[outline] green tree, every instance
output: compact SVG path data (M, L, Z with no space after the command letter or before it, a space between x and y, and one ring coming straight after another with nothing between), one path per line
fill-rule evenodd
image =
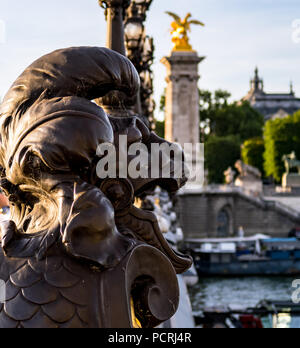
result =
M264 155L265 147L263 138L256 137L258 138L253 138L245 141L243 145L242 146L241 157L242 155L242 161L246 164L253 166L257 168L261 171L262 175L264 172L264 167L263 169L264 161Z
M200 122L200 129L201 137L200 141L203 142L207 141L215 126L215 115L216 111L228 105L228 100L232 94L224 90L219 89L213 93L208 90L203 90L199 89L199 100Z
M254 109L251 106L248 102L238 103L229 103L230 93L224 90L218 90L213 93L206 90L199 90L200 104L200 116L201 140L206 141L211 135L220 137L224 137L232 135L239 137L241 145L247 139L255 137L261 137L263 132L264 120L263 115L262 115Z
M205 114L207 112L209 116L209 114L214 111L227 105L228 105L228 100L231 96L231 95L228 91L219 89L214 92L210 92L209 90L204 90L200 89L199 92L200 112Z
M156 120L156 125L155 130L156 134L162 138L164 138L165 134L165 123L164 121L160 121Z
M240 146L239 141L236 137L232 136L223 137L211 136L208 140L205 145L205 165L208 170L208 179L209 183L213 183L218 184L224 183L224 171L230 167L234 167L235 162L240 158Z
M160 109L158 109L162 112L165 112L166 96L166 89L165 87L163 94L161 95L160 102Z
M249 103L246 102L241 105L237 105L236 103L226 106L223 108L218 110L215 115L216 119L214 132L218 136L222 136L235 135L239 136L241 144L248 139L253 137L262 136L264 121L263 116L251 107Z
M228 105L228 100L231 96L231 93L225 90L219 89L214 92L214 97L215 105L217 108L221 108Z
M221 183L224 179L223 173L229 166L233 166L236 160L241 159L240 147L247 139L258 137L262 137L264 122L264 116L251 107L248 102L238 103L230 103L229 99L231 95L228 91L219 89L214 92L206 90L199 90L200 126L200 141L205 143L208 154L206 158L208 168L210 173L209 178L209 182ZM165 93L161 98L161 111L164 111L165 99ZM223 152L222 143L225 147ZM232 149L231 153L228 149Z
M276 119L266 122L264 134L265 143L264 162L264 168L267 176L271 176L278 182L280 182L285 171L284 164L282 160L282 156L289 154L293 151L295 151L297 157L300 158L300 112L298 112L293 115L282 119Z
M226 137L231 135L238 136L241 144L247 139L262 136L264 123L264 118L259 112L252 108L248 102L238 103L229 103L229 99L231 95L228 91L220 89L213 92L199 89L199 96L200 120L201 141L203 142L207 141L210 136ZM165 112L166 89L161 97L160 104L160 111Z

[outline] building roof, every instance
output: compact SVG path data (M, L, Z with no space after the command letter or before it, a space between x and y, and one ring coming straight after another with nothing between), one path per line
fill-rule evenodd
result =
M259 77L258 68L256 68L254 77L251 81L251 86L250 90L246 96L241 101L249 101L252 107L264 115L266 121L270 119L287 116L292 114L300 109L300 98L296 98L292 83L290 84L290 93L266 93L264 90L264 85L263 80Z

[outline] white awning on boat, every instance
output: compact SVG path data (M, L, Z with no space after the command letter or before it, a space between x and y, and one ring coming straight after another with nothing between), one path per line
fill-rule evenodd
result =
M184 241L187 243L197 243L201 244L206 243L230 243L255 242L259 240L262 240L270 238L270 236L261 234L257 234L257 235L250 237L245 237L225 238L211 238L199 239L195 239L189 238Z

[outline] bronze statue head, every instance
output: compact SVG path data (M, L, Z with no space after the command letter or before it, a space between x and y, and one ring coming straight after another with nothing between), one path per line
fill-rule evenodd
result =
M178 272L182 272L190 266L191 260L173 252L160 233L155 217L139 210L134 207L134 197L150 187L159 184L172 191L178 190L185 182L185 177L164 179L160 178L118 178L102 180L97 177L96 169L99 159L97 147L103 143L117 145L119 134L127 134L129 143L142 142L150 150L151 144L164 142L146 127L137 116L122 117L110 117L93 100L103 97L111 91L119 91L129 99L134 98L139 88L139 77L134 67L128 59L121 55L108 49L92 47L76 47L56 51L41 58L28 67L12 86L5 97L0 110L0 150L1 186L8 197L11 205L11 220L2 226L2 247L6 257L13 259L33 259L42 260L53 255L61 255L83 262L99 271L114 268L133 250L140 245L150 245L165 254Z
M147 146L154 142L165 142L153 133L136 117L120 118L110 117L91 100L101 97L112 91L121 91L129 98L135 96L139 87L139 77L134 67L128 59L115 52L104 48L81 47L58 50L39 59L26 69L9 90L1 106L1 133L0 162L2 169L2 186L8 196L12 206L12 218L3 235L15 237L5 238L4 249L8 254L14 255L14 250L20 250L15 245L20 243L20 239L26 238L27 245L20 254L29 255L36 252L42 257L44 252L59 238L66 249L74 256L94 261L105 267L113 267L136 243L121 235L116 228L114 218L114 210L108 198L100 189L102 181L94 174L98 158L96 152L99 144L117 142L118 134L126 133L130 142L144 142ZM146 179L128 179L133 187L133 195L160 182L150 177ZM160 181L166 187L176 191L185 181L170 179ZM131 196L122 198L131 200Z

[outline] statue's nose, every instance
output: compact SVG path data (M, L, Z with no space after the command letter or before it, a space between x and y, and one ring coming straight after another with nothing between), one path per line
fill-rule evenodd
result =
M129 145L134 143L141 142L142 138L142 134L138 128L134 127L135 128L130 128L128 131L128 136L127 134L128 139L128 143Z

